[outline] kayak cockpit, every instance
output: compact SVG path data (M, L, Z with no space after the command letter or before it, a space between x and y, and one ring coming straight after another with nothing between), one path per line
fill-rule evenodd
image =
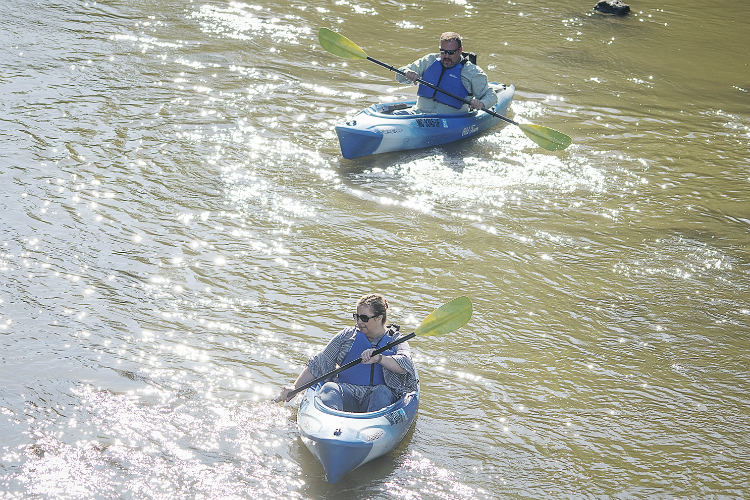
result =
M333 484L350 471L393 450L406 436L416 417L419 401L419 390L408 393L389 406L373 412L361 413L353 413L335 410L323 404L318 396L317 387L308 389L300 403L297 420L300 436L305 445L323 466L328 481Z

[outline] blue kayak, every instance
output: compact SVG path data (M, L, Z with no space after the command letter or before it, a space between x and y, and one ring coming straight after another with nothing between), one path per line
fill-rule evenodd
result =
M375 104L361 111L346 123L335 127L339 140L343 157L349 159L373 154L421 148L444 144L479 134L499 124L502 120L483 111L474 111L463 114L410 114L409 111L416 105L416 101L405 101L379 104ZM492 87L498 95L498 103L490 109L501 116L507 115L514 93L514 86L492 83Z
M411 427L416 417L419 401L419 391L408 393L393 404L378 411L366 413L353 413L335 410L323 405L316 393L320 386L307 389L300 403L297 418L298 427L302 440L312 454L316 456L323 466L329 483L335 483L352 470L393 450L403 439Z

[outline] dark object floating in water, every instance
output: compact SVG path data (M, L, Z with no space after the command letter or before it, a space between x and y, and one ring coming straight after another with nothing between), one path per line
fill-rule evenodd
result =
M630 11L630 7L621 0L599 0L594 7L594 11L604 14L622 15L627 15Z

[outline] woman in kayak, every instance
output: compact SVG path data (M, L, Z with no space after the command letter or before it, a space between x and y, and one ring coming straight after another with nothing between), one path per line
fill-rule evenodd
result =
M346 327L332 339L322 351L309 359L306 367L300 374L292 387L283 387L276 401L285 401L292 390L358 358L362 359L360 363L338 374L337 379L324 384L319 392L321 401L330 408L351 412L372 412L392 404L403 394L417 389L418 383L417 375L412 361L408 342L403 342L380 354L373 356L373 351L402 336L397 325L387 325L388 301L379 294L369 294L359 299L353 316L356 321L356 327Z
M419 79L464 98L471 96L471 105L467 106L463 102L422 84L419 84L417 106L412 113L428 113L451 114L468 112L469 108L477 110L490 107L497 103L497 96L489 85L487 76L481 68L463 57L463 48L460 34L453 32L446 32L441 35L439 53L429 54L407 66L400 68L406 75L396 74L396 80L401 84L414 83Z

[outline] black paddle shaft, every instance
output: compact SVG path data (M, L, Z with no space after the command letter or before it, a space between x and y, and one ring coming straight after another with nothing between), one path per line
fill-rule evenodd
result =
M471 100L461 97L418 78L416 82L420 83L429 87L430 88L443 93L466 104L471 104ZM398 69L391 65L386 64L367 55L367 60L368 60L388 69L403 76L406 76L405 72ZM493 116L494 116L514 125L520 126L518 123L489 109L485 108L481 110Z
M288 401L299 392L305 390L314 385L339 373L358 364L362 361L360 357L334 370L311 381L298 388L291 390L286 399ZM390 348L415 337L415 331L405 336L387 344L382 347L375 350L371 355L376 355L382 353Z

